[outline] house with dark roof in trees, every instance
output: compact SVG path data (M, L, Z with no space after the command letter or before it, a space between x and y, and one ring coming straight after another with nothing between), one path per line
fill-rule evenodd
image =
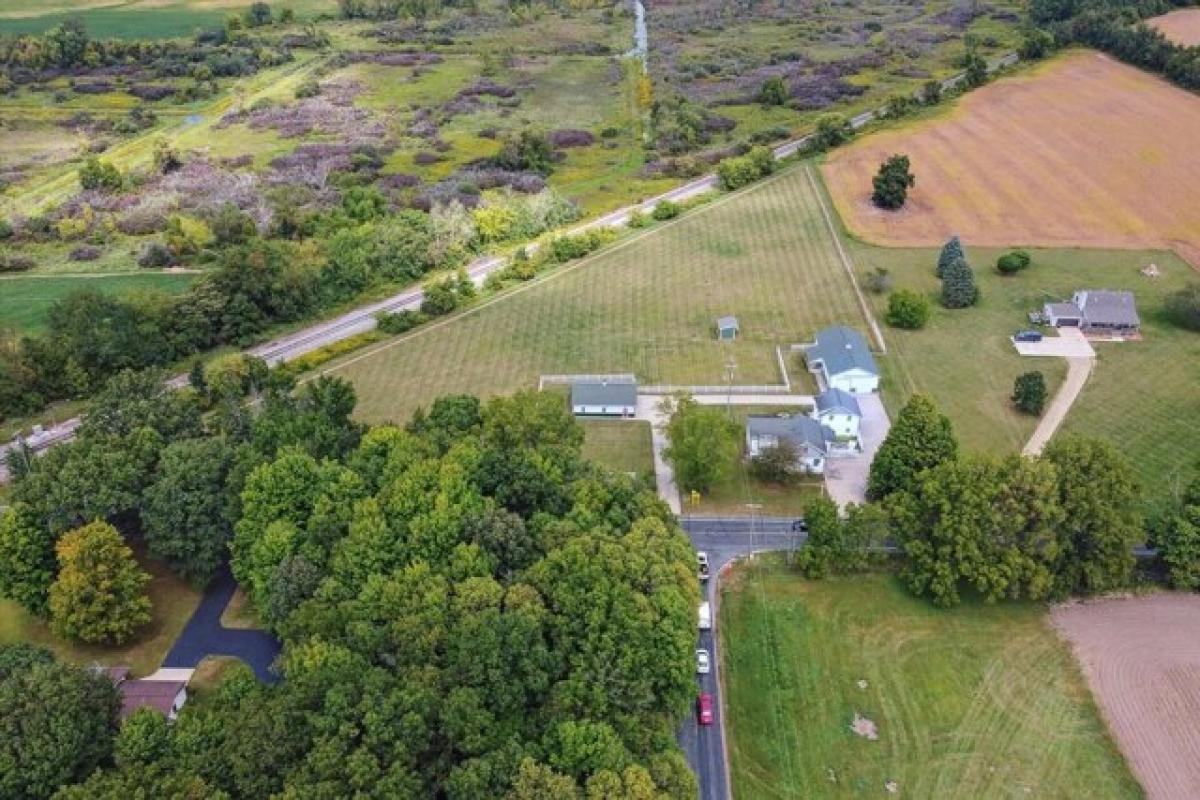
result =
M1079 327L1085 335L1114 337L1132 337L1140 334L1140 320L1132 292L1126 291L1082 290L1074 293L1071 302L1046 303L1043 308L1043 317L1053 327Z
M811 474L823 474L829 451L829 442L834 438L833 432L814 419L802 414L791 415L750 415L746 422L746 453L748 458L755 458L768 449L777 447L783 442L790 444L795 452L796 467Z
M844 326L833 326L822 330L817 333L814 343L803 348L807 368L816 376L821 389L838 389L851 394L870 393L878 390L879 371L865 339L858 331Z

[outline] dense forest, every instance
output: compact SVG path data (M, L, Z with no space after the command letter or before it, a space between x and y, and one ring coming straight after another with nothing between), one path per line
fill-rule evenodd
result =
M64 560L78 538L102 541L113 529L200 583L208 579L226 556L263 619L284 642L277 685L260 684L248 671L230 676L211 697L185 707L173 725L147 711L117 728L114 694L106 681L25 646L0 650L0 794L33 798L224 797L300 797L595 798L692 798L697 786L673 738L694 691L691 664L697 596L693 550L664 505L638 483L581 460L582 432L559 396L525 393L481 403L471 396L444 397L405 426L366 429L348 419L355 400L350 385L323 378L299 389L258 369L251 381L262 410L253 416L232 396L204 416L198 392L163 390L159 375L124 373L98 395L79 439L20 467L10 509L0 521L0 592L58 623L65 613L75 635L113 640L129 634L120 615L139 613L137 580L96 583L115 597L73 604L67 570L105 569L120 557L77 565Z

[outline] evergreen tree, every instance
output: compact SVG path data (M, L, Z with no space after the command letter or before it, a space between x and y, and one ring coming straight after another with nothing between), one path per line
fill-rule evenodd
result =
M965 254L959 237L955 235L944 245L940 253L937 264L936 275L939 279L943 277L947 266L954 260L965 260Z
M949 419L941 414L928 396L918 394L912 396L899 414L871 464L868 486L868 499L879 500L897 491L908 489L920 472L956 458L958 447Z
M57 544L59 575L49 591L51 626L56 634L90 643L123 643L139 627L150 621L151 602L144 592L151 577L141 570L115 528L105 522L97 521L64 535Z
M1036 370L1020 374L1015 381L1012 399L1018 410L1031 415L1040 415L1043 411L1047 396L1047 388L1043 374Z
M944 307L951 309L965 308L974 305L978 299L978 291L972 270L965 260L960 258L952 261L947 266L943 273L942 282L942 303Z

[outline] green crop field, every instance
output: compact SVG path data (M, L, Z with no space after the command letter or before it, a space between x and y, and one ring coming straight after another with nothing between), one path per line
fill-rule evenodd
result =
M0 328L25 333L39 332L44 326L47 312L53 303L73 291L81 289L95 289L107 292L117 292L141 290L155 290L175 294L182 293L196 276L191 274L175 274L153 273L98 277L26 277L0 278Z
M445 393L468 392L487 396L535 386L540 373L633 372L645 383L700 384L725 383L726 363L735 362L734 382L745 385L780 382L774 346L811 339L818 328L835 323L866 327L804 169L793 169L738 195L722 198L675 221L636 234L590 258L559 269L534 282L445 321L431 325L340 362L326 371L353 380L359 395L359 414L366 420L404 419L416 408ZM738 315L742 333L736 343L717 343L713 329L717 316Z
M1143 795L1108 734L1074 659L1049 626L1044 606L1032 604L968 605L948 612L913 598L890 574L805 582L777 556L739 570L722 587L720 621L732 785L736 800L889 797L888 782L895 782L895 796L919 798L1138 798ZM850 731L856 713L876 724L878 738L873 741Z

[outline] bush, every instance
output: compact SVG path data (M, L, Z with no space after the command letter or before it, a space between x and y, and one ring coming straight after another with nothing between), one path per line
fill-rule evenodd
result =
M826 150L842 144L848 141L853 137L854 131L849 122L844 116L833 114L825 114L818 120L816 130L811 141L811 148L817 150Z
M98 259L102 252L101 248L91 245L81 245L72 249L69 254L70 261L92 261Z
M1195 331L1200 331L1200 283L1193 283L1171 294L1165 299L1165 309L1169 318L1178 326Z
M630 214L628 223L628 227L638 229L646 227L650 224L650 220L645 213L639 209L635 209Z
M892 280L888 269L880 267L875 269L865 278L865 285L867 290L874 294L882 294L886 292L891 288Z
M777 445L764 448L750 461L749 470L752 476L761 481L785 485L793 483L800 477L801 471L798 465L796 448L789 440L781 439Z
M1042 413L1047 397L1047 389L1044 376L1040 371L1031 371L1018 376L1014 383L1013 393L1011 398L1018 410L1024 413L1037 416Z
M872 201L877 207L889 210L900 209L906 201L908 189L915 185L915 178L911 172L909 157L902 155L893 155L882 164L873 180L873 188Z
M393 335L404 333L428 321L429 317L421 312L409 309L394 314L381 314L376 317L378 329L383 333Z
M682 210L678 204L669 200L663 200L656 204L651 214L652 218L658 221L664 221L673 219L679 216Z
M15 254L0 254L0 272L22 272L32 269L36 264L35 260L31 257Z
M722 187L728 191L733 191L760 179L772 173L775 167L775 162L773 154L770 149L760 146L751 150L747 155L723 160L718 167L717 173Z
M1000 257L997 261L996 267L998 272L1004 275L1011 275L1027 268L1031 263L1031 257L1026 251L1020 250L1015 250Z
M10 239L14 234L14 229L10 222L0 218L0 241Z
M758 97L760 103L769 106L782 106L788 101L788 90L781 76L773 76L765 81L761 86Z
M117 168L109 162L101 160L95 157L89 157L78 171L78 176L81 187L85 190L95 190L107 193L114 193L120 191L124 183L123 177Z
M889 295L886 316L886 321L894 327L910 330L922 329L928 321L931 311L931 304L925 296L909 289L901 289Z
M320 86L317 80L309 79L302 82L295 90L294 95L297 100L314 97L320 94Z
M172 250L163 243L155 241L145 243L136 261L141 268L160 268L168 266L173 262Z

